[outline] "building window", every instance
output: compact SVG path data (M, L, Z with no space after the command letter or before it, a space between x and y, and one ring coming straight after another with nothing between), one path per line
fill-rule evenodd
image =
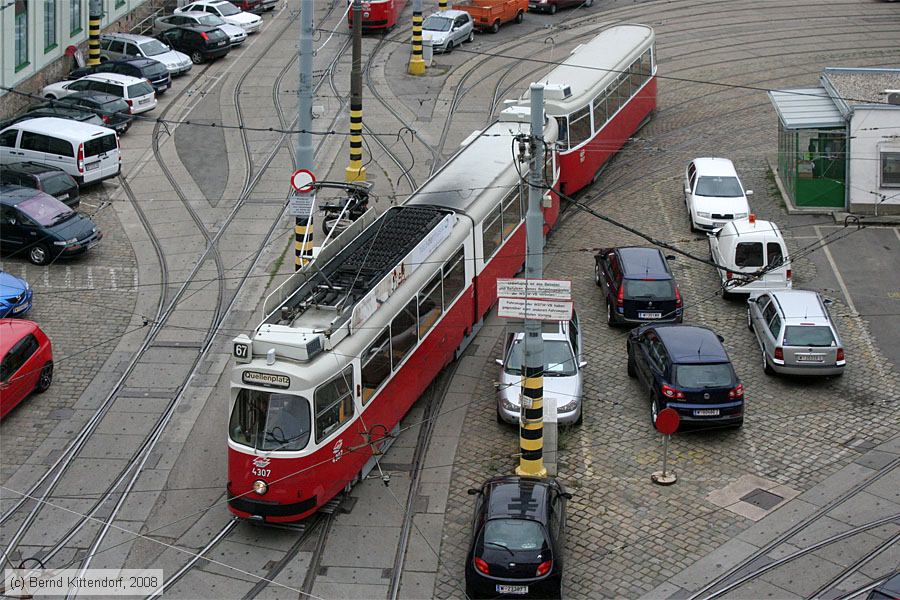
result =
M15 59L16 71L20 70L29 63L28 56L28 9L26 0L15 0Z
M83 30L82 19L82 0L70 0L70 35L73 36L79 33Z
M881 187L900 187L900 152L881 152Z
M49 51L57 46L57 27L56 0L44 0L44 44L45 52Z

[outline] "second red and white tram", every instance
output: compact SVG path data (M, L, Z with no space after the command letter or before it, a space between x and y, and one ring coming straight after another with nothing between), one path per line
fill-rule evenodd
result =
M656 105L657 86L656 77L655 34L650 26L629 24L610 27L588 42L577 47L566 60L543 77L546 113L557 118L559 129L560 192L571 195L594 181L605 164L649 118ZM526 105L530 95L527 91L518 101Z
M394 27L397 23L401 13L406 4L406 0L363 0L361 4L362 18L362 28L365 30L389 30ZM353 23L353 17L352 0L349 0L350 9L347 15L348 24L352 29Z
M472 337L496 299L496 278L514 276L525 260L526 165L515 165L514 136L529 132L529 113L513 106L501 115L501 121L470 137L459 151L403 205L390 208L377 218L370 211L322 250L314 263L293 275L266 299L264 319L252 335L235 338L228 446L228 506L236 516L272 522L294 521L306 517L368 472L403 416L440 371ZM543 205L548 228L556 222L559 207L557 195L547 191ZM545 139L550 145L558 139L555 119L546 119ZM549 153L547 180L554 180L557 169L554 152Z

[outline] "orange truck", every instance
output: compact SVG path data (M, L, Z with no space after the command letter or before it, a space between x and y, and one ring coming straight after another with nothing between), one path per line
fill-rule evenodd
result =
M496 33L501 24L512 21L521 23L528 8L528 0L468 0L451 6L455 10L461 10L469 13L473 20L475 27L483 31L487 30Z

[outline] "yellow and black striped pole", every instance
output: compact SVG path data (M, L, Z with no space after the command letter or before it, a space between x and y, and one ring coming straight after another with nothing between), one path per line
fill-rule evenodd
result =
M295 248L295 270L298 271L312 260L313 256L313 239L314 225L312 220L304 217L297 217L295 220L295 238L294 242Z
M439 9L440 11L444 11L448 10L448 4L447 0L439 0Z
M543 464L543 366L529 366L526 359L526 364L523 369L524 377L522 383L522 403L523 407L520 428L520 461L516 471L516 475L523 475L541 477L547 476L547 471ZM540 332L532 341L532 346L540 344ZM532 336L532 332L526 332L526 344L529 342L528 338ZM529 348L526 346L526 358Z
M363 124L362 99L361 41L362 37L362 9L360 0L354 0L353 9L353 37L351 79L350 126L350 161L345 173L347 182L366 182L366 170L363 165L362 156L363 140L362 136Z
M415 0L413 5L412 26L412 53L408 68L408 74L419 76L424 74L426 67L423 55L423 48L422 25L423 20L422 13L422 0Z
M102 14L102 0L90 0L88 29L89 33L89 51L87 64L91 66L100 65L100 33Z

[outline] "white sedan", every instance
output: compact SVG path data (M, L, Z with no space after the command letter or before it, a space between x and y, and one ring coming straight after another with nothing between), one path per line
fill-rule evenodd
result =
M183 7L175 9L174 13L179 14L189 12L206 12L220 17L227 23L241 27L248 33L253 33L258 31L262 24L262 17L254 14L242 11L229 1L225 0L199 0Z

